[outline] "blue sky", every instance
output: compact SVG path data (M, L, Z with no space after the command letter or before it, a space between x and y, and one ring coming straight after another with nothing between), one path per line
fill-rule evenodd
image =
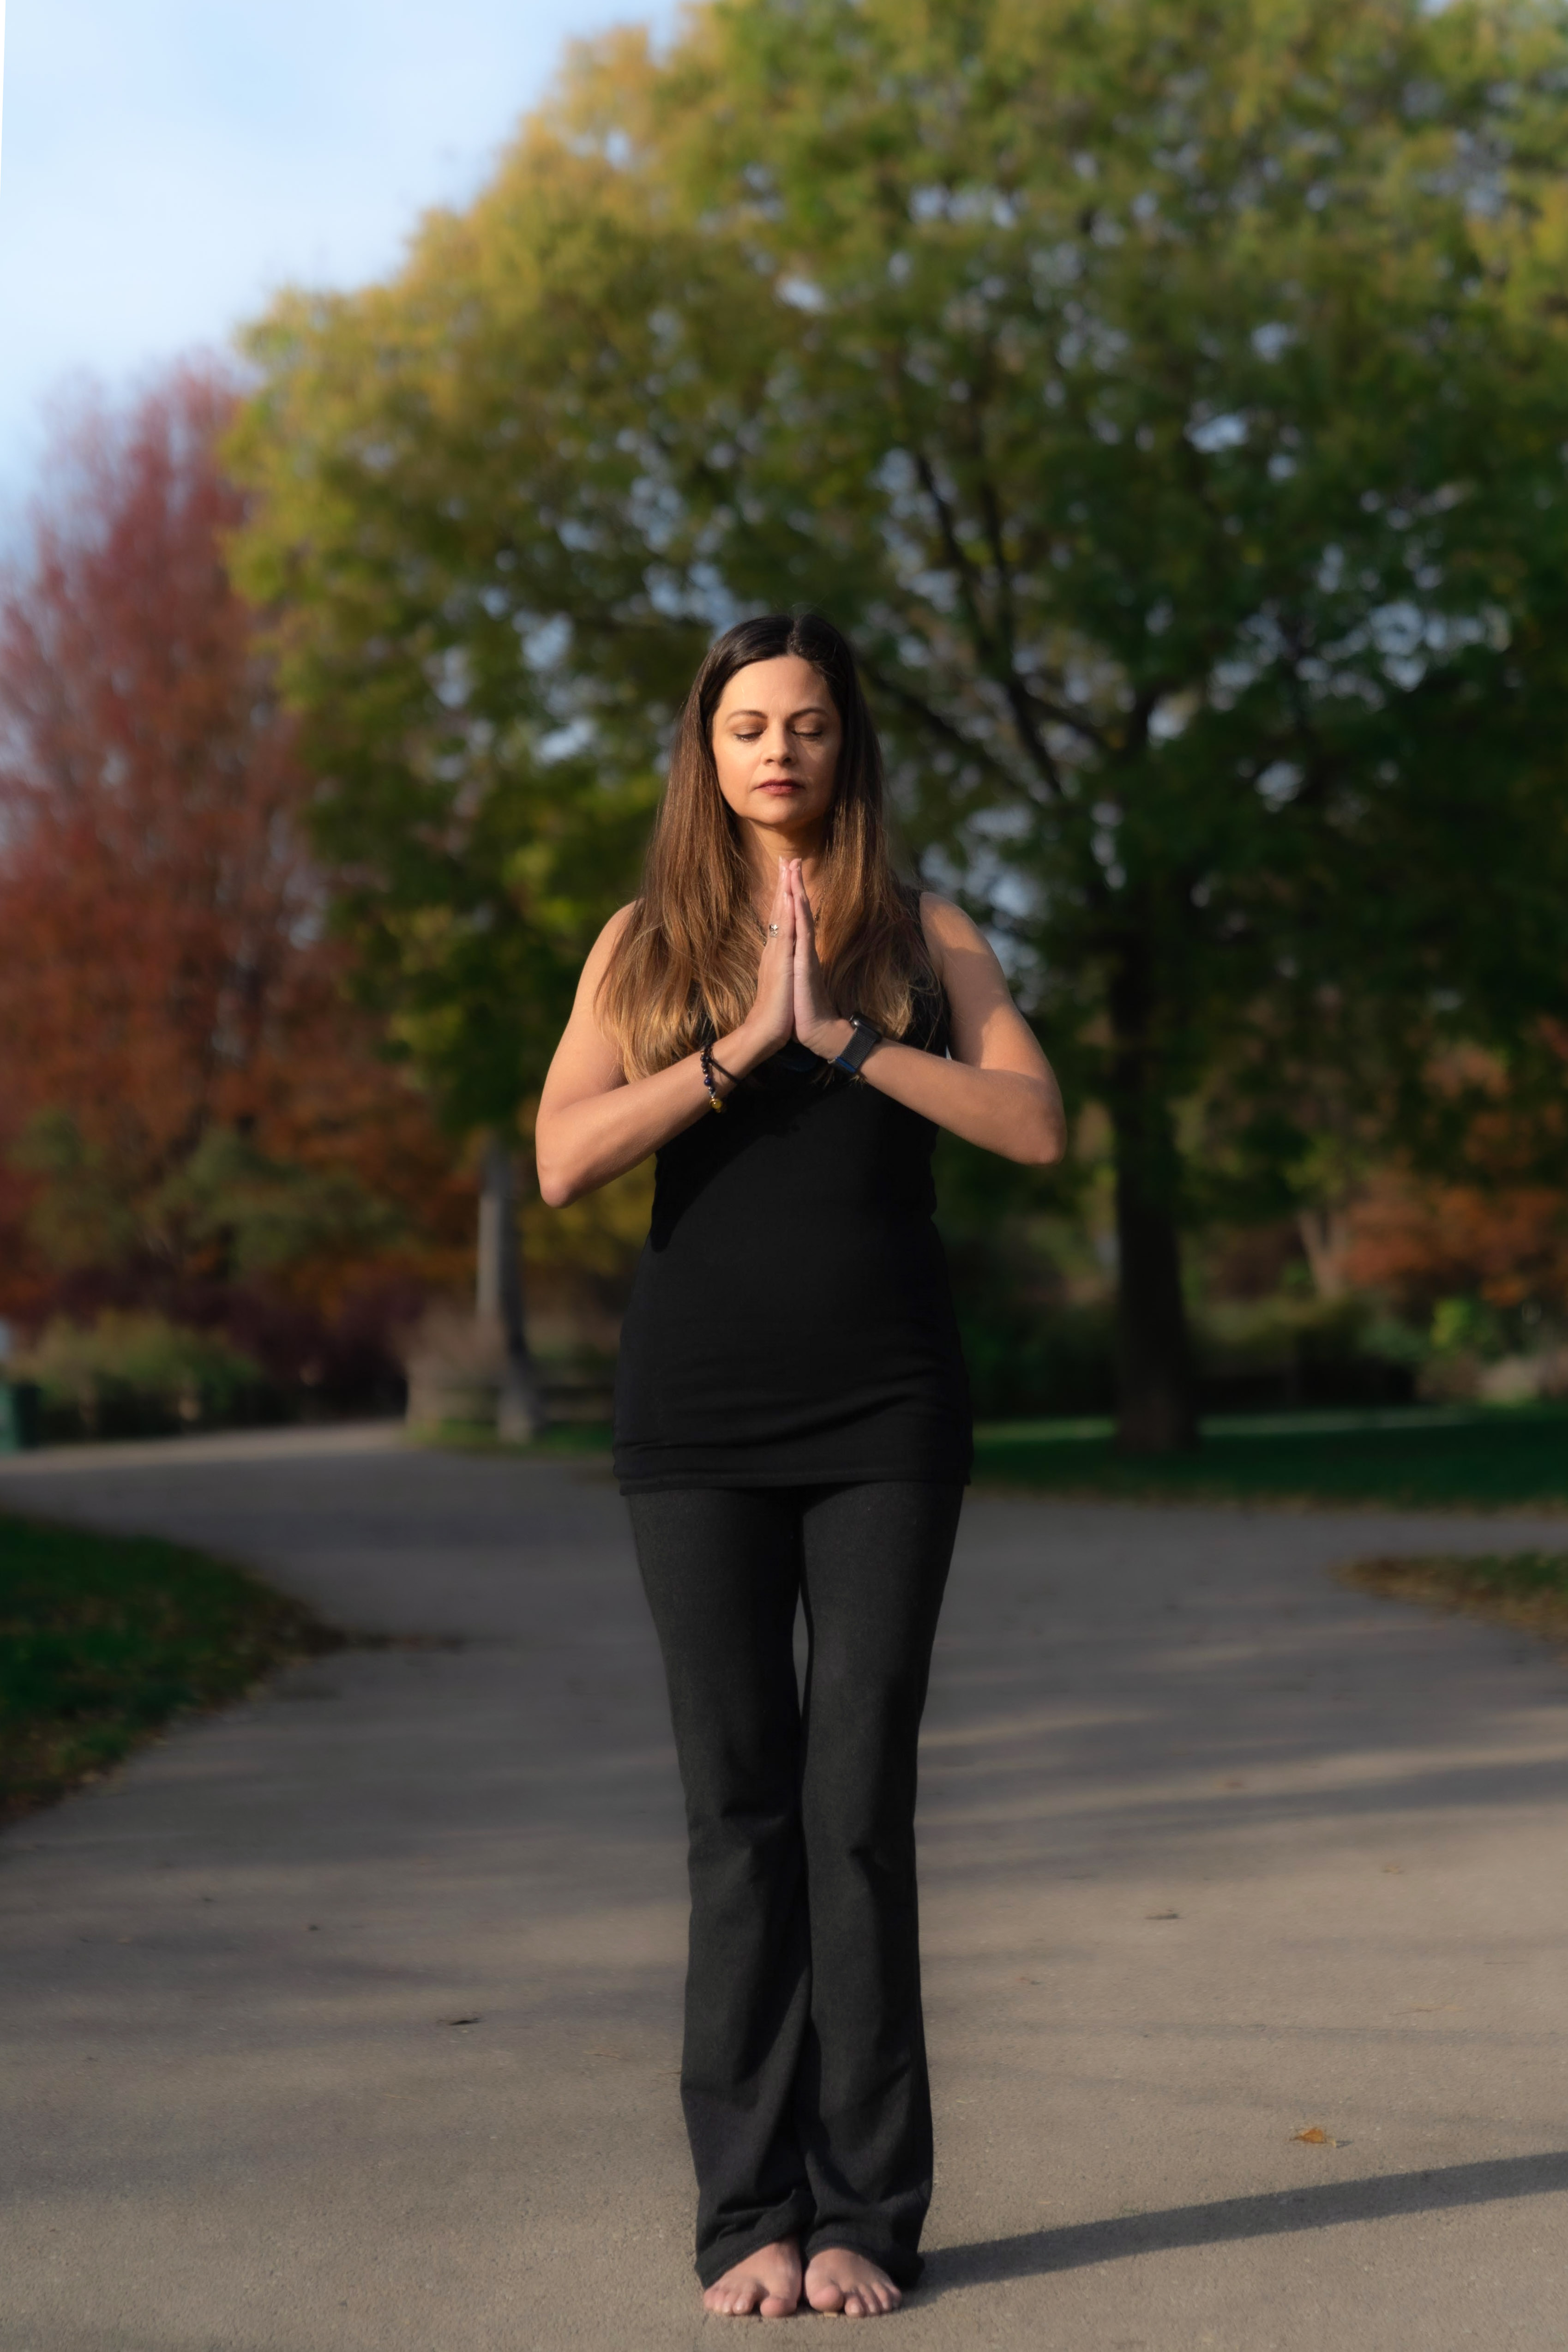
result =
M0 527L8 538L37 480L50 403L86 373L116 393L182 350L218 344L285 282L351 286L392 268L423 207L463 201L476 189L521 113L546 93L566 41L634 18L670 29L675 0L9 0L5 26L3 159L0 163Z

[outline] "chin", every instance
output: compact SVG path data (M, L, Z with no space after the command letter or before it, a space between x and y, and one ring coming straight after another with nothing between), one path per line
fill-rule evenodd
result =
M821 822L826 809L817 807L803 795L795 795L781 799L770 795L761 797L755 806L755 820L766 825L769 823L796 831L803 824L811 824Z

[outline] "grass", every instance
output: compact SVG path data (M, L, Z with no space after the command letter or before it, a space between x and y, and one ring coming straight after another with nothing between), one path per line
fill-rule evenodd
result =
M308 1610L234 1567L157 1538L114 1537L0 1515L0 1821L12 1819L101 1775L174 1717L233 1701L271 1669L291 1659L344 1646L346 1641Z
M348 1637L241 1570L158 1538L109 1536L0 1515L0 1821L14 1818L99 1776L177 1717L231 1702L281 1663L345 1646ZM1037 1493L1121 1498L1490 1507L1568 1503L1568 1415L1558 1409L1504 1412L1305 1415L1220 1423L1196 1455L1138 1461L1117 1457L1103 1423L992 1425L977 1433L977 1482ZM1371 1591L1509 1622L1548 1639L1568 1641L1568 1553L1366 1559L1343 1571L1347 1580ZM475 1433L474 1449L558 1459L603 1454L610 1433L591 1425L566 1425L532 1446L501 1449Z
M1141 1501L1248 1502L1298 1505L1368 1504L1404 1507L1568 1507L1568 1412L1561 1407L1426 1407L1214 1416L1206 1422L1203 1445L1190 1455L1125 1459L1114 1452L1108 1418L983 1424L977 1430L975 1479L979 1486L1074 1497ZM603 1458L612 1439L607 1425L575 1423L553 1427L530 1444L500 1444L492 1433L449 1428L423 1440L439 1447L542 1460Z
M528 1459L554 1460L597 1457L609 1454L612 1434L609 1423L551 1423L538 1439L529 1441L500 1440L493 1429L479 1424L447 1423L409 1432L409 1444L446 1452L507 1455Z
M1568 1641L1568 1553L1523 1552L1469 1557L1444 1555L1417 1558L1376 1558L1356 1562L1341 1571L1343 1582L1388 1597L1499 1621L1553 1642Z
M1498 1508L1531 1505L1568 1506L1568 1414L1558 1408L1260 1417L1250 1425L1239 1416L1211 1425L1199 1450L1186 1455L1124 1459L1114 1453L1109 1433L1048 1434L1038 1423L982 1427L977 1433L976 1478L979 1484L1058 1495L1137 1500L1249 1501L1306 1504L1368 1503L1391 1507Z

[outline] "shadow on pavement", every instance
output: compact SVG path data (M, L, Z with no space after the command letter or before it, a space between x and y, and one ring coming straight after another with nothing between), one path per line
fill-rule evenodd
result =
M950 2291L1092 2265L1134 2256L1475 2205L1502 2200L1568 2190L1568 2150L1406 2173L1372 2177L1041 2231L932 2251L921 2300Z

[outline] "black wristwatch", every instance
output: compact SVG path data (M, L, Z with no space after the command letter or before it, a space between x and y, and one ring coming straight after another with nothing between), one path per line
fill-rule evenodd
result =
M833 1057L831 1065L855 1077L859 1076L863 1064L873 1050L883 1041L880 1034L862 1015L851 1016L852 1035L841 1053Z

